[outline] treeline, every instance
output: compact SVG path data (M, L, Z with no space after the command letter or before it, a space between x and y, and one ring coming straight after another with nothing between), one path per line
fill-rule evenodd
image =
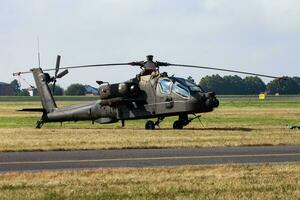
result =
M275 93L284 94L300 94L300 77L285 77L281 79L275 79L271 81L267 84L264 83L261 78L254 76L250 76L243 78L236 75L232 76L221 76L217 74L216 75L206 76L200 80L199 85L206 91L213 91L218 94L227 95L245 95L258 94L262 92L266 92L270 94L277 94ZM79 96L84 95L87 93L85 85L79 84L72 84L65 90L58 85L56 85L54 93L55 96L60 96L64 95L71 96ZM13 80L11 84L13 91L13 95L18 96L29 96L29 92L27 90L21 89L17 80ZM189 80L194 82L193 77L188 77ZM52 92L52 85L50 84L50 88Z
M60 96L64 95L69 96L81 96L85 95L86 92L85 87L84 85L77 83L76 84L72 84L65 90L61 87L58 85L55 86L54 95L56 96ZM49 86L51 91L53 91L53 87L51 83Z
M82 84L76 83L74 84L70 84L72 85L68 86L66 90L65 90L61 87L58 85L55 86L54 95L57 96L64 96L62 95L71 96L83 96L85 95L87 91L86 90L86 86ZM52 93L53 90L53 85L51 84L49 84L49 87Z
M65 90L61 87L58 85L55 86L54 95L57 96L61 96L65 95L70 96L82 96L86 94L86 90L85 85L81 84L72 84ZM10 84L12 88L12 92L13 96L30 96L30 95L29 91L25 89L21 89L21 87L18 81L17 80L13 80ZM49 86L51 92L53 92L53 86L51 83ZM35 89L34 95L37 95L35 88L34 91Z
M220 75L216 74L217 75L206 76L201 79L199 85L206 91L213 91L219 94L243 95L252 94L258 94L262 92L266 92L270 94L277 94L275 93L284 94L300 94L300 77L286 77L279 79L275 79L266 84L262 80L262 79L256 76L250 76L243 78L236 75L232 76L225 76L221 77Z

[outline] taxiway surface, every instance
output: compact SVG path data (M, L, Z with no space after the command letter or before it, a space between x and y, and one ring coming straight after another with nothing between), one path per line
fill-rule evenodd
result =
M256 147L228 147L206 148L183 148L161 149L138 149L116 150L99 150L77 151L58 151L36 152L8 152L0 153L0 172L38 170L61 170L70 169L118 167L158 167L167 166L190 165L204 165L219 164L238 163L242 164L271 163L300 162L300 146L260 146Z

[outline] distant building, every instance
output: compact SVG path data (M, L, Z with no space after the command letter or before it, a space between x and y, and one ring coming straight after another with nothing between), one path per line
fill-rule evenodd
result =
M85 85L85 96L98 96L99 94L98 89L95 88L89 85Z
M32 96L38 96L38 93L36 88L30 88L32 87L28 88L24 89L24 90L28 91L29 95Z
M7 83L1 82L0 83L0 96L12 96L13 94L13 90L11 85Z

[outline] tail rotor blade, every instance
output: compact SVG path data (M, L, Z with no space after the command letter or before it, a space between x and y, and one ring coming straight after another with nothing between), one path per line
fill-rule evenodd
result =
M59 70L61 57L60 55L57 55L56 65L55 72L55 78L57 75Z
M61 78L67 74L69 73L68 69L67 69L63 71L58 74L57 73L57 78Z
M53 79L53 83L52 94L54 95L55 90L56 80L58 78L58 74L60 65L61 56L59 55L57 55L56 64L55 73Z
M56 82L56 79L54 79L52 87L52 95L54 95Z

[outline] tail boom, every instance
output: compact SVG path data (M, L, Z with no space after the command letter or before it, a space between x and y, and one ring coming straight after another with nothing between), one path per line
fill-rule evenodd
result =
M40 68L33 68L35 69L31 69L31 70L33 74L36 85L37 90L40 97L43 108L46 112L46 113L50 113L56 110L57 108L57 106L54 99L49 87L47 80L48 74L43 73L43 70Z

